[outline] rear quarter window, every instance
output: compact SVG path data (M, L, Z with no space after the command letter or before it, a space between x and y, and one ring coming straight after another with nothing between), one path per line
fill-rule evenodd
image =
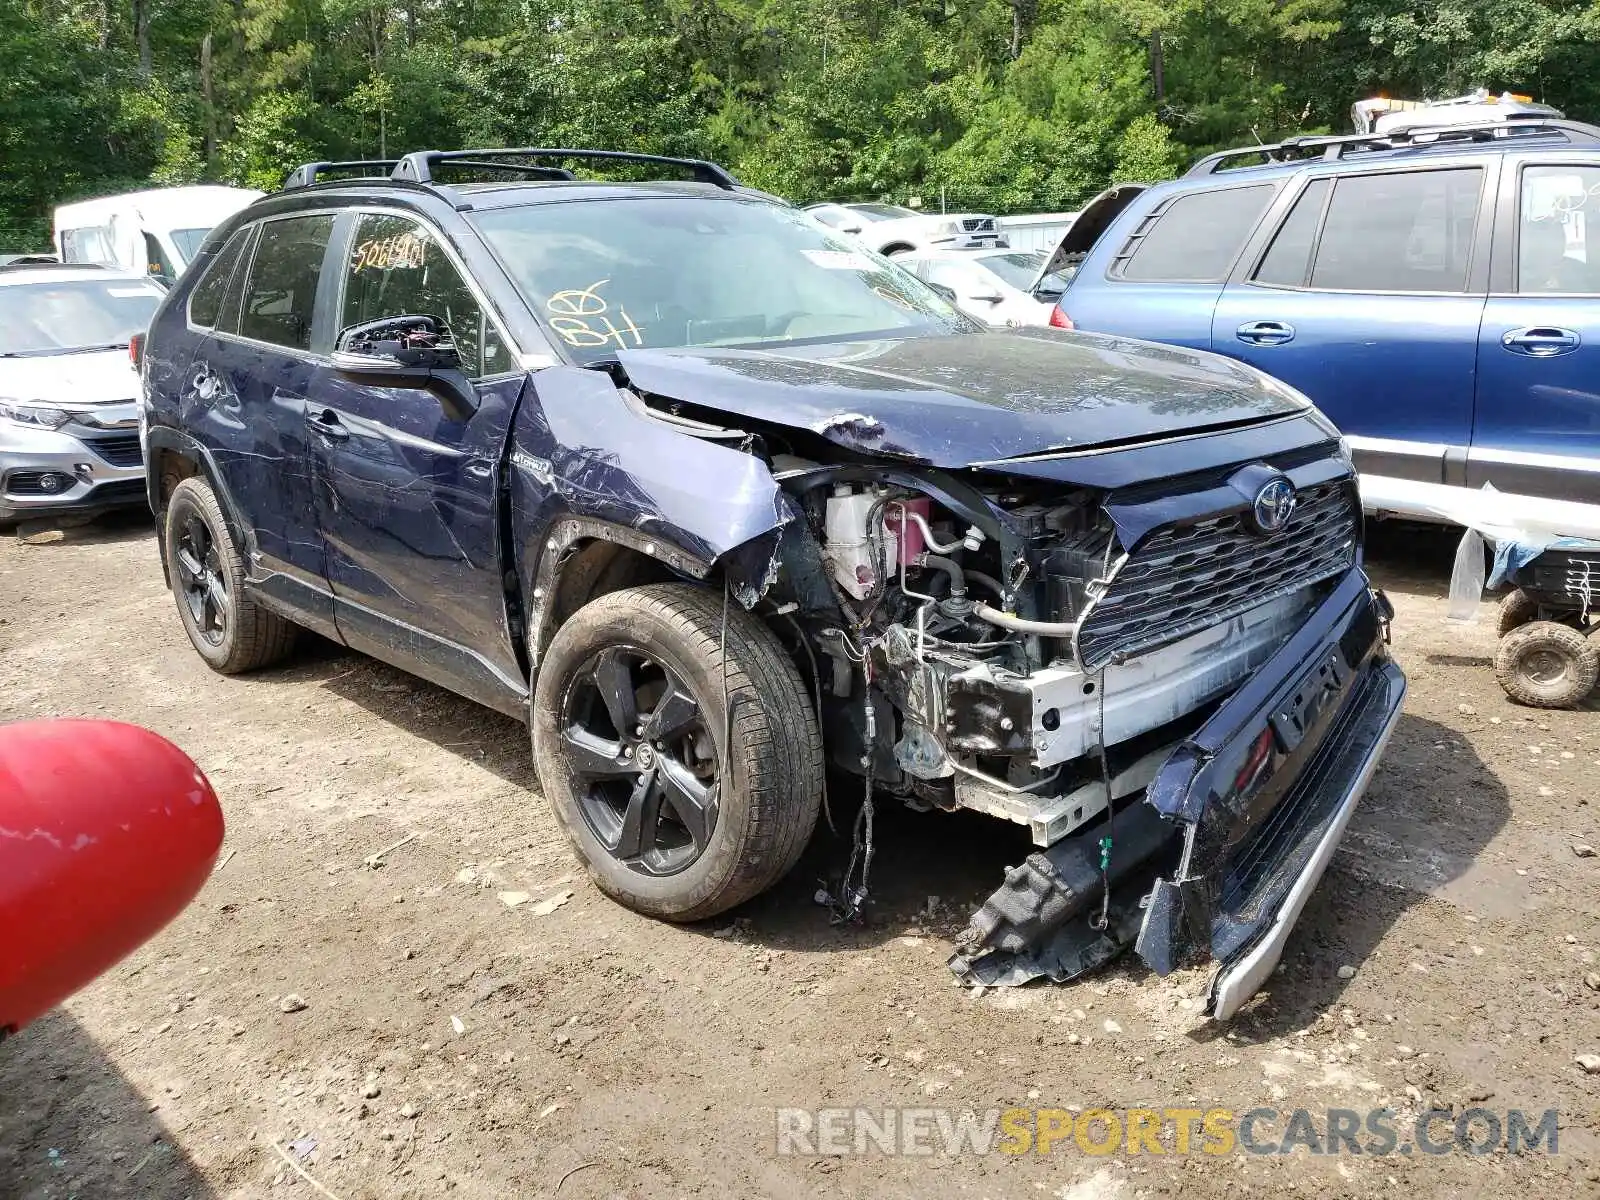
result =
M222 249L203 269L203 273L191 292L188 303L188 318L190 323L201 328L212 328L217 324L223 302L252 229L247 227L235 232Z
M1222 282L1271 200L1275 190L1275 184L1260 184L1184 194L1159 203L1138 225L1120 249L1110 269L1111 276L1139 282Z
M332 215L311 215L271 219L263 222L243 297L243 305L238 324L238 334L250 339L301 351L309 349L315 297L334 223Z

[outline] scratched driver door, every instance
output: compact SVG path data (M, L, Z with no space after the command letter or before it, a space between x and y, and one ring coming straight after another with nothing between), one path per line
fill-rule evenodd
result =
M431 315L447 321L478 393L479 408L466 422L451 419L430 390L375 386L325 367L306 412L315 462L313 483L340 633L352 647L394 663L504 711L517 712L525 693L506 622L496 518L496 464L526 375L514 363L503 339L439 235L414 219L391 213L366 213L355 221L338 301L337 328L403 315Z

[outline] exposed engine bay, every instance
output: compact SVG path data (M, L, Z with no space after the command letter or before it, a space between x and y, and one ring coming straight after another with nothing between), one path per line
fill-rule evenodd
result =
M1015 538L1008 548L950 505L906 487L833 481L801 492L811 528L820 534L822 566L846 624L817 631L831 702L823 701L831 760L867 781L867 807L874 791L895 794L915 809L971 809L1025 826L1041 851L1056 848L1051 872L1070 880L1067 894L1055 896L1047 928L1020 935L980 910L952 967L973 982L1015 984L1045 975L1062 981L1109 960L1132 940L1139 905L1113 912L1115 881L1167 851L1163 866L1176 857L1180 828L1136 803L1161 766L1222 696L1236 688L1301 625L1316 596L1309 586L1262 598L1245 610L1171 641L1165 628L1145 639L1162 644L1087 662L1079 642L1086 618L1108 595L1128 558L1094 493L1038 489L980 493L1010 524ZM872 852L870 810L857 834L856 870L830 899L840 917L852 916L865 897ZM1075 944L1040 955L1036 943L1078 917ZM780 456L773 463L778 480L804 480L809 464ZM1120 912L1124 930L1109 927Z

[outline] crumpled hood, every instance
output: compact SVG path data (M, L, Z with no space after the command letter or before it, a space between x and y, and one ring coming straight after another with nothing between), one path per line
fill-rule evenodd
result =
M1159 437L1293 414L1307 407L1298 395L1234 360L1202 352L1119 337L1039 329L755 349L693 347L674 350L631 349L617 354L633 385L644 392L752 419L811 430L848 449L957 468L1054 450L1070 450Z
M138 397L138 378L125 349L80 353L0 359L0 397L76 408L85 405L130 402Z

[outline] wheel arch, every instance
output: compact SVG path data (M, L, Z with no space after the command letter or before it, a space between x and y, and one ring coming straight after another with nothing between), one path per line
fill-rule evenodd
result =
M186 434L167 426L149 429L146 438L146 489L151 511L160 527L172 491L185 479L197 476L203 477L216 496L230 535L242 551L250 544L229 491L208 448ZM168 569L164 537L157 538L164 574Z
M584 605L607 593L654 582L683 582L701 585L708 591L729 593L738 607L748 610L776 594L797 598L806 609L832 606L817 550L793 520L780 524L711 559L660 537L596 518L566 516L552 524L540 545L530 546L525 561L538 561L531 582L524 585L527 614L527 648L531 676L536 677L545 650L558 628Z
M647 535L636 529L597 518L569 516L556 521L545 533L542 543L527 546L523 562L537 561L525 598L527 613L527 650L532 675L537 675L538 667L556 630L585 604L609 592L645 583L677 580L705 584L714 571L712 562L660 537Z

